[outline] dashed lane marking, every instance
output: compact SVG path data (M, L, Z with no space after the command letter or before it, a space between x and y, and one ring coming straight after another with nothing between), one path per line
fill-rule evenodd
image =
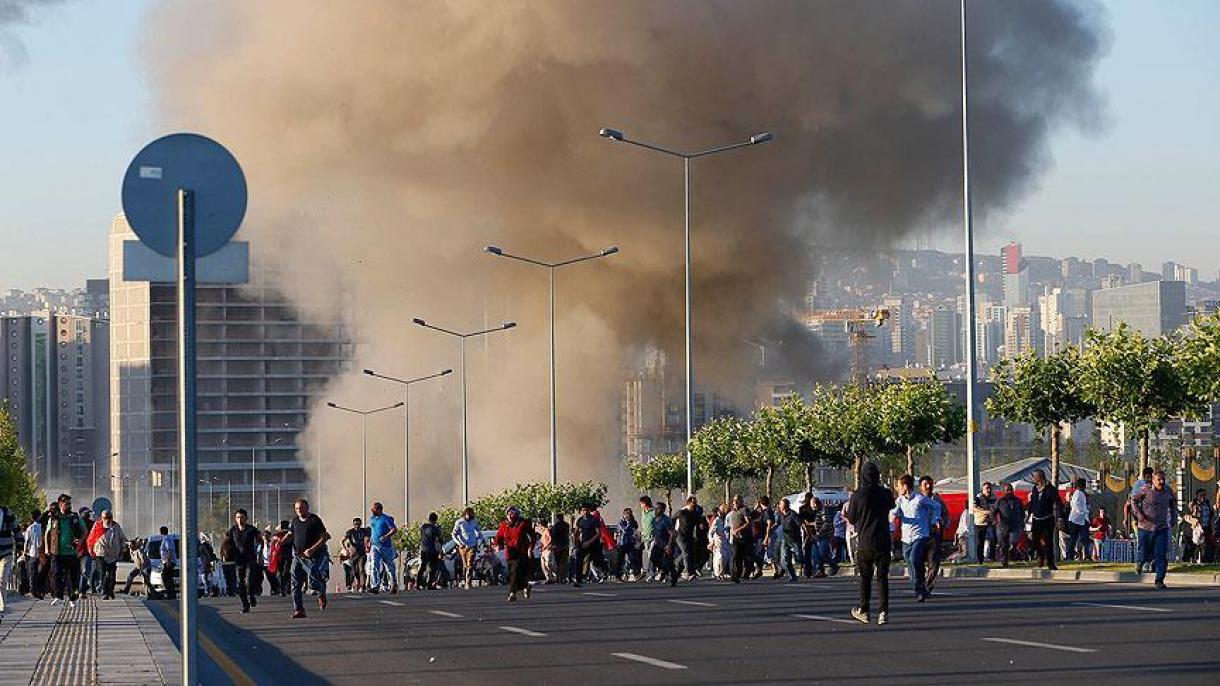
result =
M379 603L389 605L391 606L400 607L404 606L404 604L396 601L386 600L380 600Z
M441 610L429 610L430 613L436 615L449 618L462 618L465 616L460 614Z
M684 670L688 668L684 665L632 653L611 653L611 655L617 657L628 660L642 663L664 669L673 670Z
M792 617L804 619L823 621L846 624L855 625L861 623L857 621L832 617L818 615L802 614L793 614Z
M1152 612L1161 612L1163 613L1172 612L1172 609L1141 606L1134 606L1114 604L1097 603L1087 602L1075 602L1074 605L1089 607L1117 609Z
M1095 649L1027 641L994 637L985 637L980 640L990 642L1040 648L1077 653L1092 653L1099 652Z
M499 628L506 631L530 637L545 637L547 634L540 632L533 631L517 627L509 626L500 626Z
M597 597L617 597L618 594L614 593L598 592L582 592L582 595Z
M677 604L700 607L716 607L716 604L698 601L671 599L667 602Z

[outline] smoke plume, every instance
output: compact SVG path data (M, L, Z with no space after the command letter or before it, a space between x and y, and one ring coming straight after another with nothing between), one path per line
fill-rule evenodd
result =
M415 315L457 330L513 319L519 328L468 343L472 484L474 493L547 475L546 272L480 253L487 243L539 259L558 260L618 245L622 253L557 273L561 479L613 475L619 456L619 390L628 351L655 344L682 359L682 161L597 137L602 125L675 149L693 150L746 140L754 132L775 131L776 141L692 162L696 372L700 384L743 395L754 350L742 340L790 333L782 353L800 373L819 373L799 332L776 322L796 308L810 279L809 258L819 236L882 245L914 229L956 224L961 190L958 2L944 1L683 0L603 3L561 1L415 2L168 2L153 11L146 53L166 129L199 130L225 143L243 164L252 187L244 233L258 256L285 273L285 286L318 316L350 316L362 341L355 367L413 376L459 364L456 341L410 326ZM1047 136L1059 126L1093 127L1102 109L1091 78L1108 41L1100 9L1090 2L970 3L974 198L981 219L1027 195L1049 162ZM458 488L458 374L412 392L414 511L450 498ZM311 423L323 431L329 489L358 489L359 420L315 411ZM370 419L370 481L389 505L402 482L399 419ZM334 400L367 407L401 398L401 391L352 374L331 388Z

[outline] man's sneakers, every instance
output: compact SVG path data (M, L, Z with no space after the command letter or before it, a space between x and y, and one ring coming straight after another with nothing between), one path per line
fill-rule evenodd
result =
M507 601L511 603L512 602L516 602L517 598L516 592L510 592L508 595Z
M301 619L306 618L306 612L302 609L298 609L293 612L291 616L294 619Z
M251 611L249 606L243 606L241 610L242 615L243 614L247 614Z
M888 611L883 611L878 614L877 625L883 625L888 624Z
M57 598L52 598L49 604L51 606L55 606L59 604L61 599Z
M851 616L862 623L868 624L870 621L869 614L858 607L854 607L851 611Z
M249 596L249 602L251 607L256 607L258 600L258 596L253 594Z
M73 610L76 606L76 601L74 600L69 600L68 603L68 607Z
M1155 588L1163 590L1167 588L1165 583L1162 581L1157 581L1155 584Z
M528 584L523 590L523 592L524 598L528 600L531 596L531 588Z
M327 596L323 593L318 595L319 606L320 610L324 610L327 608L328 602Z

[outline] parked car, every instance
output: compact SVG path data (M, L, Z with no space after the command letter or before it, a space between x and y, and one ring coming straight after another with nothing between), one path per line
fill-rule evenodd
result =
M146 590L149 598L163 598L166 590L162 574L163 565L160 554L161 544L164 537L158 534L149 537L145 540L143 551L149 562L149 572L150 588ZM176 557L180 560L181 554L180 538L178 534L170 534L169 537L174 547ZM197 580L197 588L201 594L204 588L204 582L201 574ZM181 591L180 569L176 582L177 588Z

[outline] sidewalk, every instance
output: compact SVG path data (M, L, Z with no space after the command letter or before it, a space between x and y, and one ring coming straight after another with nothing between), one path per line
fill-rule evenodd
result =
M180 684L180 656L176 647L141 601L120 594L114 601L81 600L75 608L22 598L9 599L7 616L0 625L0 686L36 684Z
M1023 567L1000 568L975 566L942 567L941 574L943 578L972 578L1095 582L1112 583L1155 584L1155 574L1140 574L1133 571L1099 570L1091 570L1087 568L1063 568L1053 571L1039 568ZM1166 575L1166 584L1170 586L1220 586L1220 575L1209 573L1195 573L1177 572Z

